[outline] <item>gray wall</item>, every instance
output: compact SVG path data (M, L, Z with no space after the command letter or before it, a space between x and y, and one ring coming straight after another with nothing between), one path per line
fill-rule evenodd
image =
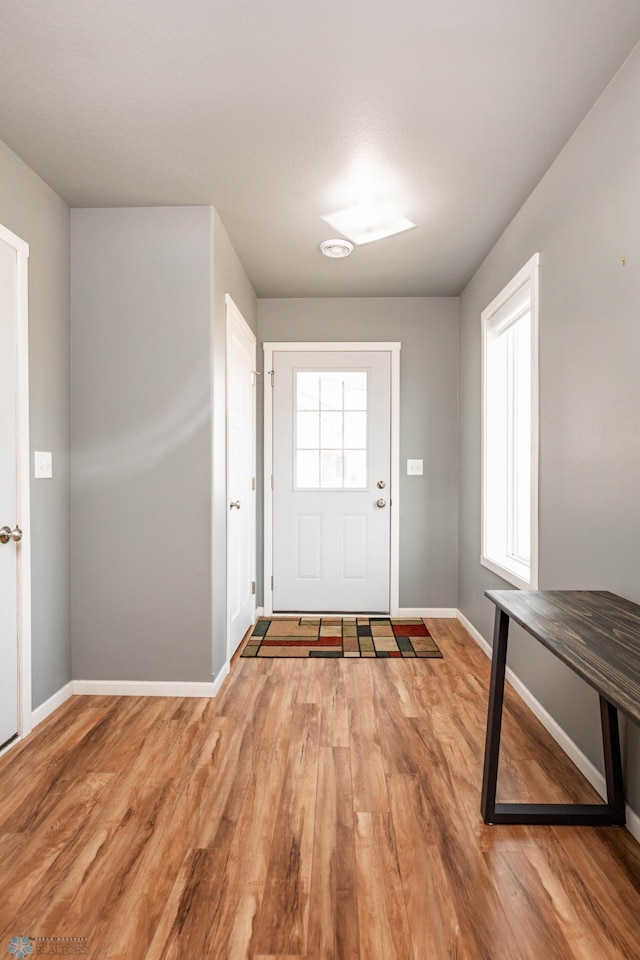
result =
M169 208L74 210L72 214L72 387L73 391L72 550L72 624L74 677L80 679L211 680L211 455L210 338L213 212L209 207Z
M29 276L30 441L32 450L47 450L53 453L53 480L31 480L32 593L32 689L33 707L37 707L71 679L71 654L69 600L69 428L70 408L69 385L69 247L70 212L66 204L10 150L0 141L0 222L30 245Z
M459 607L487 639L491 636L492 606L482 595L486 588L505 588L505 583L480 566L480 312L536 250L540 254L540 588L608 589L640 603L640 380L638 373L640 340L640 51L638 47L557 159L461 295L460 384L460 544ZM566 668L523 633L515 629L509 662L519 677L592 761L601 767L597 696ZM627 750L628 793L635 810L640 811L640 738L638 728L630 728Z
M276 299L258 300L259 362L263 363L262 344L266 341L401 341L400 455L401 461L400 504L400 606L457 607L457 539L458 535L457 470L457 404L458 300L454 298L352 298L344 299ZM424 458L424 476L406 477L406 458ZM258 417L262 422L261 402Z
M213 487L212 492L212 558L213 576L212 589L213 657L214 673L218 672L226 660L226 528L228 511L226 485L226 294L230 295L255 333L257 329L257 306L255 294L217 213L213 213L213 280L212 347L213 429L212 458Z

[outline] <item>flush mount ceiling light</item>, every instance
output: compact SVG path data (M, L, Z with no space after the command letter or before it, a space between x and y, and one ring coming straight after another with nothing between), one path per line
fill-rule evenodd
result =
M328 223L355 243L361 245L393 235L417 226L398 212L386 197L378 197L370 201L357 203L341 211L321 217Z
M320 243L320 249L323 254L330 258L343 258L349 256L353 250L353 244L347 240L341 239L330 239Z

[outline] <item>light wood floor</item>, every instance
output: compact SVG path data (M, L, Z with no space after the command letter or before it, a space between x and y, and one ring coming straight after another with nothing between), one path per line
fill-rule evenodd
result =
M455 620L429 621L445 660L237 660L218 699L72 698L26 741L0 760L0 956L12 935L87 937L89 957L137 960L275 958L425 960L603 960L640 958L640 846L620 828L485 827L478 813L489 662ZM502 800L594 800L594 793L512 692L507 699L500 790Z

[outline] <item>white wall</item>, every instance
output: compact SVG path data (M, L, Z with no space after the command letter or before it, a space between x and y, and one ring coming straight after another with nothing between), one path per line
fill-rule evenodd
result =
M490 639L493 607L482 595L486 588L506 588L505 582L480 566L480 313L533 253L540 251L540 550L539 581L541 589L607 589L640 603L640 381L638 370L640 344L640 52L637 48L556 160L461 295L460 380L460 536L459 607L485 637ZM597 695L541 646L516 628L513 632L509 662L520 679L593 763L602 768ZM640 731L630 724L626 768L628 796L634 809L640 812Z
M211 680L211 463L210 326L212 287L212 209L207 207L78 209L72 212L72 363L73 378L72 621L74 678L87 680Z
M401 467L400 496L400 607L457 607L457 399L458 303L457 298L319 298L315 299L271 299L258 301L259 363L263 361L262 344L266 341L401 341L400 451ZM406 458L423 458L424 476L406 476Z
M87 680L210 681L223 667L226 657L226 589L225 294L231 295L255 330L256 297L216 212L210 206L74 210L72 218L73 358L73 662L74 678Z
M30 438L32 450L52 451L53 457L53 479L31 481L32 611L32 704L36 708L71 679L69 532L70 500L69 477L70 421L69 297L70 281L70 211L62 199L52 190L4 144L0 141L0 222L30 245L29 272L29 290ZM10 517L0 523L12 522Z

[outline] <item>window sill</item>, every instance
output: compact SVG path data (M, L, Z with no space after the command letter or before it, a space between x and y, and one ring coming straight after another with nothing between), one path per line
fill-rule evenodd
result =
M516 572L501 564L484 556L480 556L480 564L519 589L532 590L537 589L537 576L534 576L532 571L529 579L519 576Z

